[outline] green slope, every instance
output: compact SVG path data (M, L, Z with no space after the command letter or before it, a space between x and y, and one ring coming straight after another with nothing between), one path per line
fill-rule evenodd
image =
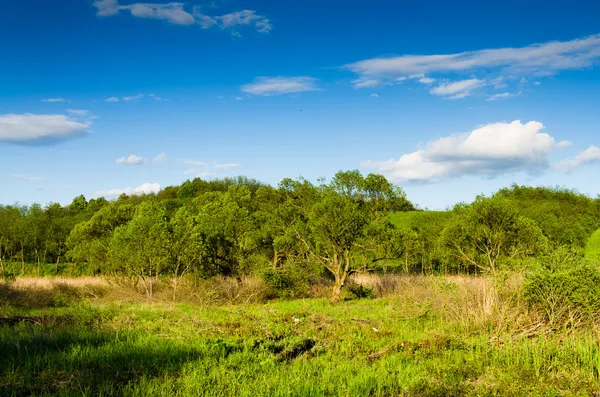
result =
M600 229L595 232L592 235L589 239L586 246L585 255L586 258L600 261Z

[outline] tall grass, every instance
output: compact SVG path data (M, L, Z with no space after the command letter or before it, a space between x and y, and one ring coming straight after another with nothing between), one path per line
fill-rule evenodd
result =
M41 284L39 291L64 294L59 285L70 285L78 297L62 305L45 307L5 304L0 311L0 395L157 396L380 396L545 395L584 396L599 392L600 338L595 326L562 332L549 328L520 298L521 277L515 274L503 278L366 276L355 276L353 282L373 290L373 299L348 299L335 306L322 297L285 301L253 300L265 286L257 280L216 280L211 286L187 281L185 294L196 291L196 298L173 303L166 288L151 301L132 287L107 280L99 284L105 293L96 297L85 293L92 283ZM36 281L18 281L11 286L3 283L5 290L33 291Z

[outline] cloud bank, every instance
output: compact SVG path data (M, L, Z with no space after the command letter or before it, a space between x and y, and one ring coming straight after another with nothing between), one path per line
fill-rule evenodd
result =
M521 172L536 173L549 167L549 155L554 148L567 146L565 141L557 143L553 137L543 131L544 125L534 120L526 123L516 120L510 123L501 123L487 124L467 133L453 135L428 142L422 149L401 156L398 160L378 161L364 161L362 165L376 170L396 182L436 182L446 179L470 175L495 176L502 174Z

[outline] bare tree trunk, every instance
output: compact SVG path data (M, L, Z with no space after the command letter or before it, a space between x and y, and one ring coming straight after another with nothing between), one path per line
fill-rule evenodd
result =
M22 246L21 253L21 274L24 274L24 255L23 248Z
M278 261L279 259L279 255L277 250L274 250L273 265L273 270L276 270L277 268Z
M58 272L58 268L60 261L60 255L58 255L55 267L55 273L57 276Z

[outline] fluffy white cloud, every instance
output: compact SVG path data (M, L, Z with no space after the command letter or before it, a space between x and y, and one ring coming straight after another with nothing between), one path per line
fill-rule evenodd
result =
M595 163L600 163L600 148L594 145L592 145L587 149L577 155L575 158L561 161L554 168L559 171L568 173L573 171L582 166Z
M219 16L210 16L203 13L201 7L196 6L190 11L186 11L185 7L185 3L180 2L158 3L137 3L126 5L119 4L118 0L97 0L92 4L97 10L97 15L106 17L117 15L121 11L127 11L133 16L139 18L165 20L171 24L182 25L199 25L204 29L208 29L214 26L218 26L223 30L231 31L234 35L239 36L238 32L234 30L239 27L250 26L260 33L269 33L273 28L269 19L253 10L243 10Z
M83 110L71 109L67 109L67 112L80 116L84 116L89 114L89 110Z
M562 70L577 69L587 67L598 61L600 57L600 35L594 35L580 39L560 42L556 41L516 48L488 49L450 54L422 55L406 55L391 57L380 57L361 61L345 66L350 70L360 75L373 76L387 75L393 77L406 74L436 72L452 72L459 73L468 72L478 69L487 69L497 67L506 68L515 73L538 73L545 74L557 72Z
M29 176L21 174L13 174L13 177L19 179L29 181L41 181L44 179L41 177L33 176Z
M42 99L42 102L55 103L67 102L67 100L62 98L49 98L47 99Z
M46 144L86 135L92 122L81 123L64 115L24 114L6 114L0 116L0 142L5 142L27 144Z
M268 96L303 92L320 90L316 85L317 79L310 77L300 76L298 77L260 77L251 83L241 87L241 91L256 95Z
M95 197L108 197L108 198L120 196L121 194L132 195L139 195L146 194L155 193L159 192L161 188L160 184L156 183L145 183L135 188L129 187L122 189L113 189L105 191L100 191L95 193Z
M472 91L473 91L485 85L485 81L477 79L468 79L459 81L442 83L436 87L432 88L430 91L431 94L442 96L446 96L450 99L459 99L471 95Z
M143 164L144 160L142 157L132 154L127 157L122 157L116 160L116 164L125 164L138 165Z
M372 93L370 96L370 97L375 98L379 98L379 95L376 93Z
M110 97L105 100L107 102L119 102L119 98L115 97Z
M154 157L152 161L154 163L163 163L167 161L168 159L168 158L167 154L163 152L163 153L160 154Z
M138 94L134 96L129 96L121 98L125 101L128 101L140 99L144 97L144 94Z
M241 97L236 97L235 100L237 101L241 101L244 99Z
M481 175L490 176L518 172L535 172L548 168L548 157L553 148L557 146L553 137L540 131L544 128L542 123L531 121L524 124L517 120L510 123L497 123L485 125L467 133L453 135L427 143L422 149L402 156L397 160L381 161L367 161L362 163L363 166L373 168L396 182L436 182L444 179L466 175Z

